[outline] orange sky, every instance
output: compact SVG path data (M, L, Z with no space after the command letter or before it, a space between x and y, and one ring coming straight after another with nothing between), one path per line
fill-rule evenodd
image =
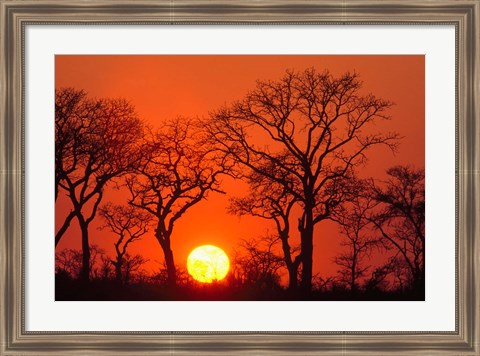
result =
M376 148L369 152L369 164L359 173L364 176L382 177L387 167L399 164L412 164L419 168L425 165L425 122L424 113L425 87L424 56L414 55L371 56L275 55L177 55L141 56L119 55L57 55L55 61L56 88L69 87L85 90L92 97L122 97L131 101L141 118L158 127L167 119L179 116L204 116L221 105L243 97L248 90L254 88L256 79L280 79L287 69L301 70L314 66L319 72L328 69L334 75L339 75L347 71L356 71L364 83L363 91L396 103L389 112L393 120L386 122L380 121L374 126L377 131L397 131L402 137L398 153L394 156L384 148ZM238 183L225 179L223 188L227 191L227 195L211 194L207 200L198 204L188 211L177 224L172 237L172 247L177 264L184 266L189 252L198 245L207 244L218 245L229 254L241 238L252 238L260 236L268 229L273 233L275 228L267 222L256 218L240 218L225 214L229 195L238 195ZM335 274L337 267L331 261L338 248L337 228L330 222L322 222L316 226L316 235L314 241L314 273L319 272L324 277ZM139 253L150 260L148 268L160 267L155 261L163 262L163 252L151 233L129 247L132 254ZM112 251L114 239L106 230L97 230L99 218L90 226L90 242ZM72 224L71 229L62 239L56 250L67 247L80 249L80 236L76 225ZM67 200L59 199L56 207L57 227L60 219L70 208ZM123 197L111 192L106 194L104 202L113 199L121 202Z

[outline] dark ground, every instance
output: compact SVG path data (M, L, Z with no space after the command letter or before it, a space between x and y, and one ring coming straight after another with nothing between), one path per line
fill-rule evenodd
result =
M217 283L189 286L179 286L174 289L158 283L133 283L129 285L119 285L112 280L93 280L88 283L56 276L55 291L55 301L160 301L164 300L173 301L421 301L425 300L423 291L418 292L412 291L383 291L379 290L351 292L343 289L323 291L313 291L309 293L294 292L278 287L266 289L242 286L230 286L225 283Z

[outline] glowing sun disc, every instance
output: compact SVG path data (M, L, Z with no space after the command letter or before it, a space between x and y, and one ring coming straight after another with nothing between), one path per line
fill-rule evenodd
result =
M225 252L221 249L213 245L204 245L196 248L190 253L187 259L187 269L189 274L196 280L203 283L211 283L214 281L218 281L222 279L227 275L230 264L229 260Z

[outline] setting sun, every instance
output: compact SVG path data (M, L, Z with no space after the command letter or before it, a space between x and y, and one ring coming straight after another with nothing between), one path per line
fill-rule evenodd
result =
M225 252L221 249L212 245L204 245L196 248L189 254L187 261L187 268L190 275L196 280L203 283L211 283L223 279L227 275L230 265L229 260Z

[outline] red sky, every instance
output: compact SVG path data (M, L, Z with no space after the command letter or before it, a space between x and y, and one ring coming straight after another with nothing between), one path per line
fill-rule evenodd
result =
M340 75L347 71L357 72L364 83L363 91L396 103L389 112L393 120L377 122L375 129L379 131L394 131L403 136L396 156L384 148L376 148L369 153L369 163L360 173L364 176L381 177L388 167L399 164L410 164L419 168L424 167L425 145L425 115L424 56L414 55L375 56L271 55L177 55L141 56L119 55L57 55L55 62L56 88L71 87L84 90L92 97L120 97L128 99L135 107L140 117L159 128L164 120L178 116L207 116L208 112L243 97L247 91L254 88L256 80L279 80L287 69L302 70L313 66L319 71L327 69L334 75ZM272 234L275 228L259 218L240 218L226 214L228 196L239 194L238 183L225 179L223 188L228 192L226 196L214 194L188 211L177 224L172 237L172 247L177 264L184 266L189 252L198 245L211 244L219 246L229 254L242 238L253 238L261 236L269 227ZM338 249L338 230L332 223L324 222L317 225L314 243L314 273L318 272L324 277L335 274L337 267L331 261ZM163 252L151 233L142 240L131 245L131 254L139 253L151 260L147 268L159 268L155 261L163 262ZM98 230L99 217L90 227L90 242L112 252L114 239L106 230ZM57 247L57 251L67 247L80 249L80 234L74 224ZM59 199L56 206L57 228L61 218L70 208L66 199ZM125 200L116 192L108 192L103 202L113 199L120 201Z

